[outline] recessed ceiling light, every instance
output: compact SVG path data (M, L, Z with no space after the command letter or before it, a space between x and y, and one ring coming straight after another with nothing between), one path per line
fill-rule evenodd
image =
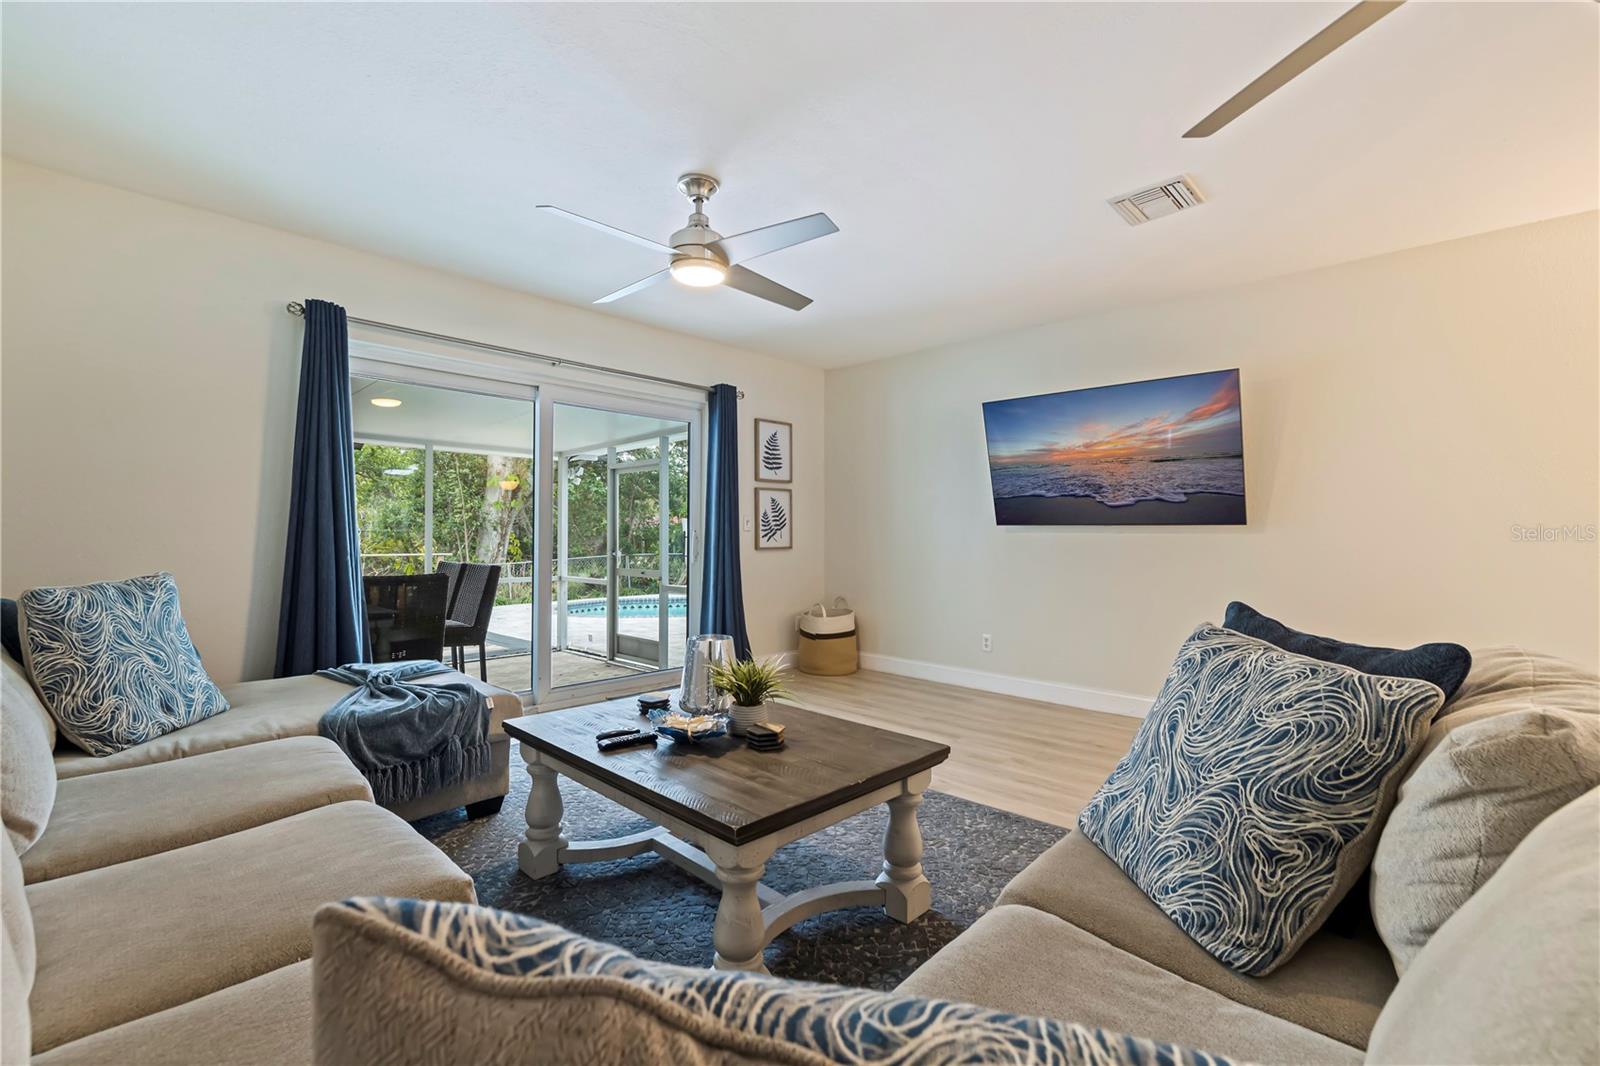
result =
M402 405L401 399L390 397L375 397L370 401L373 406L384 408L396 408Z

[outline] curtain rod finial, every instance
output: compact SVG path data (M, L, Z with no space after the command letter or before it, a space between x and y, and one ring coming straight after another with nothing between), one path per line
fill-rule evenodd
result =
M302 303L291 301L286 306L286 310L293 316L304 317L305 309Z

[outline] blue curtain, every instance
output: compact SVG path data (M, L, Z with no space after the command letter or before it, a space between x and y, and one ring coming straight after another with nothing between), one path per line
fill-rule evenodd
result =
M364 610L354 498L353 434L346 311L336 304L307 299L292 473L292 484L275 673L280 678L364 660Z
M737 390L731 385L718 384L709 393L706 487L707 507L700 631L705 634L726 634L733 638L739 658L751 658L743 601L740 559L741 536L739 503Z

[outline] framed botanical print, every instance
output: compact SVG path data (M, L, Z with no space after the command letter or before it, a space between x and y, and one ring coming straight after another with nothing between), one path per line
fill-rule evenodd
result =
M756 512L755 535L755 548L760 549L787 549L792 547L792 490L757 486L754 491Z
M787 483L792 482L792 423L775 420L758 418L754 420L755 438L755 477L756 481Z

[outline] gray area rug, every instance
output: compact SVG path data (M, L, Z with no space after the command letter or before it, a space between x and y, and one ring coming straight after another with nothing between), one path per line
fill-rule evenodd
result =
M924 867L933 887L933 910L905 926L875 908L850 908L807 919L775 939L764 954L768 968L778 976L890 990L986 911L1007 882L1042 851L1064 835L1065 829L930 790L918 814L925 841ZM513 748L510 792L498 816L470 822L459 809L419 821L415 826L475 879L479 901L486 906L537 916L652 959L694 966L709 965L718 891L651 853L617 861L572 866L536 883L519 872L516 859L529 783L525 766ZM767 865L765 883L785 893L827 882L875 877L880 870L887 809L880 806L780 850ZM579 840L617 836L649 827L639 816L563 778L561 784L568 839Z

